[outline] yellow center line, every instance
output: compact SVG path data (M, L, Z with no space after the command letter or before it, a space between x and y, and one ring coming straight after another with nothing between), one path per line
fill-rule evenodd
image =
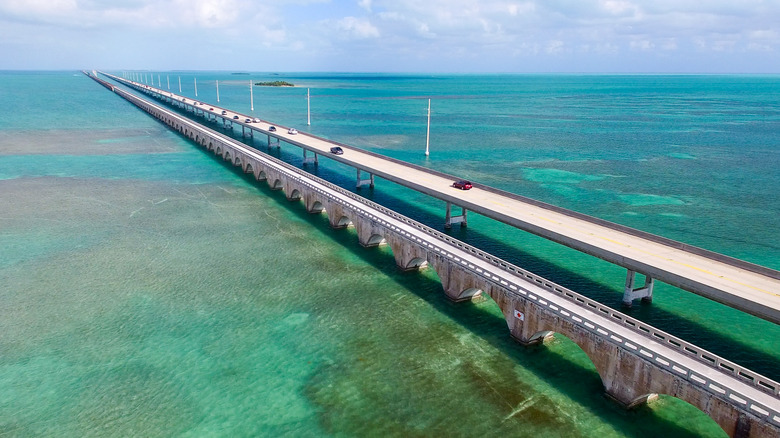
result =
M562 228L566 228L579 233L586 233L600 239L643 253L656 258L671 262L678 265L701 272L708 275L769 295L780 298L780 294L769 291L740 281L727 276L718 275L708 270L669 258L656 253L651 252L605 236L588 231L582 228L569 225L557 220L541 215L530 213L531 216L557 225ZM490 200L491 203L516 211L517 209L503 204L496 201ZM729 293L731 292L723 291Z

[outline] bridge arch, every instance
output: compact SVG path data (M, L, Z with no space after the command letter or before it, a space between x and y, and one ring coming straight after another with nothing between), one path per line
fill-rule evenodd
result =
M457 296L455 301L462 301L471 300L482 296L483 292L482 288L476 287L467 287L460 292Z
M726 402L711 394L703 394L695 388L693 388L679 376L674 376L670 379L659 378L650 375L647 382L630 382L637 386L644 386L645 391L639 391L635 400L640 403L645 401L660 400L668 404L677 404L677 409L688 407L688 416L692 419L709 417L710 421L700 420L698 426L710 429L705 433L700 433L701 436L760 437L769 436L777 436L777 429L773 429L769 423L749 414L739 411L733 403ZM650 383L645 386L641 383ZM723 433L718 433L718 428Z
M234 163L232 163L236 166L241 166L242 160L240 156L236 155L234 159Z
M228 149L226 148L223 156L224 160L229 161L231 160L230 149Z
M331 227L335 229L339 229L349 227L347 226L352 225L352 220L348 217L345 215L341 215L339 216L334 216L335 220L330 220Z
M267 180L267 175L265 171L263 170L259 170L257 174L256 179L259 181Z
M686 425L691 431L692 435L721 438L725 438L729 436L726 430L714 419L700 408L681 398L665 394L658 394L657 400L653 402L655 410L657 403L659 409L673 409L677 412L679 417L687 418Z
M287 199L293 201L297 201L301 199L302 195L300 190L294 187L287 197Z
M395 233L390 233L385 236L388 244L391 248L397 265L400 269L405 271L422 269L428 266L428 261L429 255L427 250L423 247L412 241L407 239L403 236Z
M308 208L308 212L311 213L320 213L324 210L324 206L323 203L318 200L315 200L312 204L310 208Z
M271 189L272 190L279 190L283 188L282 183L280 179L275 179L274 178L273 183L269 184L269 186ZM272 180L267 180L270 181Z
M251 163L252 162L246 162L245 165L244 172L247 173L254 173L253 167Z
M371 247L376 246L383 245L387 243L386 239L383 235L374 233L370 235L368 239L364 242L361 242L362 245L366 247Z
M500 288L493 288L491 284L481 277L474 275L458 263L438 255L434 255L431 260L431 264L435 270L442 284L443 291L449 300L456 302L468 301L477 298L486 292L496 303L503 302L502 295L506 293Z
M421 269L427 267L428 263L427 259L423 257L413 257L407 262L405 262L405 266L401 266L403 270L416 270Z

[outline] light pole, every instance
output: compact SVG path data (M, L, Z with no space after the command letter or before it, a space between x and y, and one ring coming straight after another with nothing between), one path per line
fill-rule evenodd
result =
M431 99L428 99L428 103L427 122L427 129L426 142L426 146L425 155L429 157L429 149L430 127L430 115Z
M217 79L216 81L216 90L217 100L218 104L220 102L219 91L219 83Z
M307 125L311 125L310 114L310 90L311 89L307 88Z

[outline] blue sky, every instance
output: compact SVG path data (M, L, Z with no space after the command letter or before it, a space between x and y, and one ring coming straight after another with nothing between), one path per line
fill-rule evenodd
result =
M276 71L434 72L477 73L481 72L780 73L780 0L480 0L0 0L0 69L77 69L81 68L170 70L175 69Z

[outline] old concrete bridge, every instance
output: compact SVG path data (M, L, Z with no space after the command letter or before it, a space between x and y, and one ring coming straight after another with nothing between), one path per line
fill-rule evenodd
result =
M735 437L780 437L780 384L700 348L480 250L256 150L90 74L94 79L199 145L276 189L283 190L288 199L300 201L310 213L326 213L333 229L354 226L360 244L368 247L388 243L400 269L409 270L430 266L439 274L445 295L455 301L467 300L483 292L498 304L505 318L511 336L523 344L542 342L554 333L560 333L575 342L593 362L610 397L628 407L646 402L659 394L666 394L683 400L698 408L717 422L728 435Z

